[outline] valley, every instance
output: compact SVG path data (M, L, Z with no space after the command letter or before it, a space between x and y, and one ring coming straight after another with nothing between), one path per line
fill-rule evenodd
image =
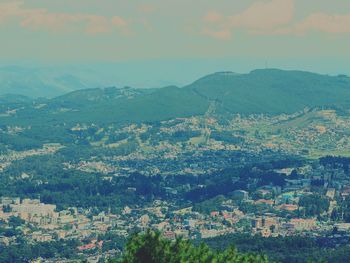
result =
M0 246L19 250L19 243L26 248L25 257L35 259L37 246L44 246L46 251L54 251L49 255L39 254L47 261L86 259L93 261L120 256L126 241L133 233L150 229L158 231L167 239L174 240L177 236L195 242L204 241L213 246L226 240L236 240L237 246L246 251L253 251L259 239L259 246L265 246L265 242L280 242L282 252L289 237L301 244L301 238L307 238L314 260L325 258L330 252L334 243L346 250L344 243L350 232L349 197L350 177L349 173L350 155L350 116L345 95L336 103L300 102L290 98L290 110L279 110L273 99L266 99L266 105L246 95L248 91L236 87L236 78L244 78L232 73L219 73L201 79L189 87L145 90L129 88L113 88L81 90L51 99L31 99L21 96L2 96L0 107L0 220ZM270 259L286 262L298 260L305 256L299 248L297 259L285 252L277 253L264 248ZM288 74L293 79L304 73L271 71L275 74ZM328 78L323 76L320 81L340 81L337 77ZM242 240L250 241L251 248L241 247ZM250 101L235 98L241 94ZM229 97L232 89L237 91L233 97ZM274 87L274 74L269 87ZM219 84L211 88L211 81ZM0 252L0 258L9 256ZM328 91L325 100L332 96ZM266 71L266 80L271 72ZM232 88L226 86L228 80Z

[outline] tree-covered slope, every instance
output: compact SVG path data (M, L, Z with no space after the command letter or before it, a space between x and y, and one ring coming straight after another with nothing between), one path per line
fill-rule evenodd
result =
M14 66L7 66L5 67L0 67L0 95L9 94L7 93L24 95L32 98L43 97L51 98L74 90L83 89L89 87L89 84L72 75L52 69L42 69L34 67L31 68Z
M44 102L44 103L31 104L26 107L18 109L15 114L1 118L4 124L12 124L21 123L27 125L44 124L85 122L90 123L118 123L159 121L179 117L187 117L204 114L207 110L209 106L209 101L203 97L199 96L193 91L172 86L160 89L148 90L107 88L105 89L92 89L76 91Z
M93 102L88 103L80 107L75 111L63 113L61 116L65 119L79 120L85 122L126 122L157 121L179 117L186 117L204 114L210 103L205 99L196 95L193 91L185 90L175 87L167 87L150 93L144 93L128 98L124 97Z
M110 260L109 263L186 263L236 263L240 262L249 263L269 263L267 257L261 255L257 255L246 253L240 253L232 247L222 252L213 251L207 246L203 244L197 247L193 245L190 241L186 241L179 239L175 241L171 241L161 237L159 233L149 231L143 234L134 235L129 241L126 246L122 258L119 260Z
M35 123L60 123L79 122L102 123L114 122L119 123L160 121L172 118L183 117L189 117L195 115L203 115L210 109L210 112L223 113L237 113L244 114L261 113L270 114L293 113L307 108L324 107L350 108L350 78L343 76L334 77L298 71L269 70L255 70L248 74L238 74L227 72L208 75L183 88L178 88L173 86L157 89L109 88L86 89L71 92L59 97L27 104L23 107L5 105L0 102L0 106L3 110L1 119L2 123L25 123L29 125L35 125ZM3 113L5 109L16 110L9 116Z
M248 74L237 74L228 72L217 73L201 78L185 88L195 91L206 98L218 100L223 108L223 109L233 113L267 113L271 114L288 113L299 111L306 107L310 108L326 106L350 106L350 78L343 76L334 77L299 71L286 71L274 69L268 69L264 70L255 70Z

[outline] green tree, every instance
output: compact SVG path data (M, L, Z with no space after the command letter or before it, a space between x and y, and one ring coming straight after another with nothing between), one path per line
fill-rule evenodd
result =
M13 216L11 216L10 218L9 216L8 223L11 227L15 228L24 224L25 222L24 220L19 217Z
M177 239L173 241L168 240L161 237L160 233L149 231L143 234L136 234L131 237L127 244L123 255L121 259L110 260L109 263L237 263L241 262L248 263L268 263L266 256L239 253L234 247L231 247L222 252L214 251L204 244L195 247L190 241L185 241L181 239Z

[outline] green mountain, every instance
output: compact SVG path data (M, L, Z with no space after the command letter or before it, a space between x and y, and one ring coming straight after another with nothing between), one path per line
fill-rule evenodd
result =
M12 94L3 94L5 95L0 95L0 104L14 104L19 103L17 104L27 103L31 103L32 101L32 99L28 97L22 95Z
M350 78L345 76L334 77L299 71L286 71L274 69L254 70L248 74L237 74L230 72L222 72L206 76L183 88L173 86L157 89L109 88L99 89L89 89L74 91L53 99L35 102L19 109L11 116L2 119L3 122L16 120L28 123L45 121L49 123L84 122L92 122L96 123L107 122L125 123L130 122L144 122L159 121L179 117L186 117L205 114L209 110L218 114L231 113L250 114L257 113L272 114L293 113L307 108L324 107L350 108Z
M76 90L81 89L85 89L96 85L91 83L87 83L74 75L68 74L59 70L51 69L50 68L46 69L31 67L33 68L14 66L7 66L5 67L0 67L0 95L9 94L19 94L33 98L42 97L46 97L50 98Z
M286 71L274 69L254 70L248 74L237 74L230 72L217 73L201 78L185 88L192 90L209 99L219 101L223 110L233 113L265 113L269 114L292 113L299 111L308 106L308 108L333 106L344 107L350 107L350 78L343 76L334 77L299 71Z
M62 102L55 105L68 106L73 106L72 110L65 112L60 116L67 120L71 119L83 122L127 122L156 121L179 117L185 117L202 114L207 110L209 103L206 99L200 97L192 91L181 89L173 86L155 90L126 90L114 89L114 94L112 89L94 90L95 96L91 96L91 90L77 92L52 100L52 102ZM67 98L71 102L67 104ZM73 94L76 99L71 98Z

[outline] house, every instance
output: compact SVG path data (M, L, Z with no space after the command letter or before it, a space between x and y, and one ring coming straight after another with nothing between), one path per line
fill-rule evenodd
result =
M281 205L280 205L276 207L274 207L278 210L293 211L298 210L298 206L293 204L283 204Z
M40 231L36 231L38 232L33 232L31 236L33 240L37 241L38 242L47 242L52 240L54 238L49 234L45 234Z
M335 226L338 230L339 231L345 232L350 231L350 223L337 223L339 224L335 224Z
M254 202L256 203L254 204L258 205L262 204L271 206L274 205L274 201L272 200L260 199Z
M333 200L335 196L335 192L336 192L334 188L329 188L326 193L326 196Z
M86 245L80 246L78 248L79 251L83 251L90 250L96 248L96 244L92 243Z
M210 213L210 216L213 217L218 217L220 213L218 211L214 211Z
M175 240L176 239L176 235L175 232L171 231L167 231L163 232L163 234L164 238L172 240Z
M241 190L236 190L232 192L232 198L236 200L247 200L249 196L249 193L247 191Z
M316 220L314 219L306 219L298 218L294 218L290 220L290 224L292 224L293 225L295 230L299 231L306 230L311 230L315 228L316 226Z

